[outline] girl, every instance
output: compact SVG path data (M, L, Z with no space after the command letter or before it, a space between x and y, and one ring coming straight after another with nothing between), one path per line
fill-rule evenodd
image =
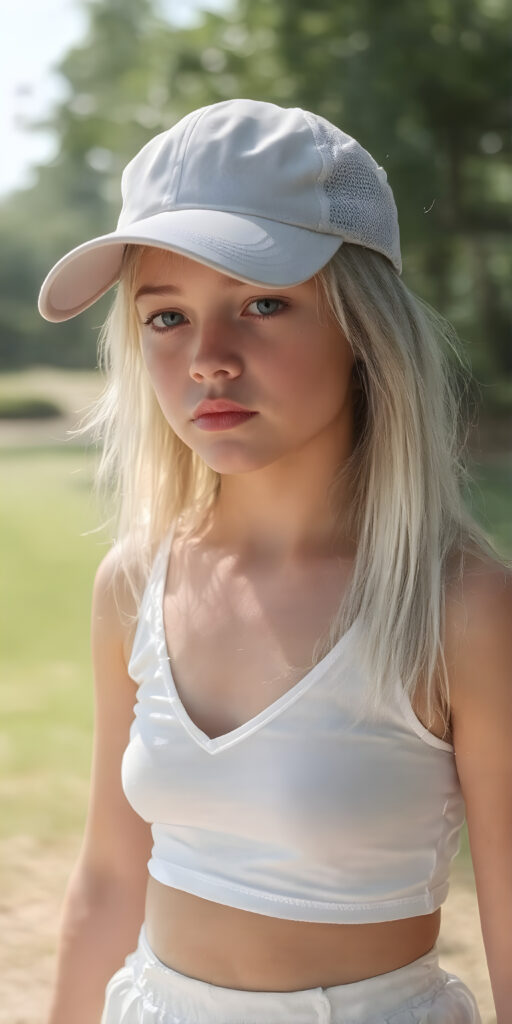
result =
M450 326L403 284L396 205L385 172L356 140L311 111L235 98L194 111L144 146L122 173L123 207L116 230L77 247L56 264L42 286L38 308L54 323L74 316L119 282L100 340L109 383L90 421L103 441L99 477L118 496L118 537L96 573L92 619L96 717L90 802L82 848L67 890L50 1024L414 1024L479 1024L475 997L462 980L439 967L437 940L450 871L467 815L483 932L499 1024L510 1023L512 939L511 691L509 677L512 574L465 507L460 488L465 478L459 396L442 343L457 347Z

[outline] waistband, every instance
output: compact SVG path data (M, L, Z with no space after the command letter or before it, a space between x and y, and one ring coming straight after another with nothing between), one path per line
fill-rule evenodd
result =
M447 974L439 965L438 944L420 958L396 970L356 982L326 988L318 987L304 990L278 991L241 990L214 985L177 972L158 959L150 947L143 922L136 950L127 956L124 964L131 969L134 985L155 1008L162 1008L175 1014L177 1020L215 1024L238 1024L242 1020L248 1024L265 1024L274 1019L284 1024L322 1024L350 1019L351 1024L362 1024L374 1015L381 1015L398 1008L411 1010L433 996L446 985Z

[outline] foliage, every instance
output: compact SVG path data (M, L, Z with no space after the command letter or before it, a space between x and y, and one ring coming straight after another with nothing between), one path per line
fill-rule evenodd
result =
M17 396L13 395L0 395L0 419L36 419L56 417L61 415L62 410L54 401L36 396L21 395Z
M505 0L454 0L450 5L443 0L393 0L383 5L377 0L321 0L314 5L308 0L231 0L224 13L203 12L198 24L180 29L161 14L154 0L83 0L90 24L86 38L66 56L59 68L70 94L44 122L59 138L59 154L49 165L40 167L36 186L18 193L0 208L0 236L4 242L0 259L0 289L6 297L0 316L0 365L10 367L40 361L81 366L94 366L97 329L108 309L109 295L73 321L55 326L43 322L36 310L37 291L48 269L69 247L114 228L121 205L119 182L122 168L148 139L196 107L235 96L247 96L316 110L356 137L386 169L398 204L405 282L449 317L468 346L476 376L496 383L512 377L511 319L510 176L509 101L512 77Z

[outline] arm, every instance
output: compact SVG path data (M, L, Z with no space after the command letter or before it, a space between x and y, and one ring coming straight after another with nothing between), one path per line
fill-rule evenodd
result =
M497 1017L497 1024L512 1024L512 573L500 567L479 562L464 578L463 592L447 606L446 659L450 685L452 724L457 768L466 805L466 815L482 932Z
M56 974L47 1024L99 1024L107 981L123 963L125 956L135 948L144 913L147 867L152 842L150 826L135 814L125 798L121 784L121 758L128 741L135 699L135 687L127 672L123 646L123 631L111 586L116 554L113 548L99 566L94 585L91 632L94 679L95 716L89 807L82 846L66 890L61 918Z

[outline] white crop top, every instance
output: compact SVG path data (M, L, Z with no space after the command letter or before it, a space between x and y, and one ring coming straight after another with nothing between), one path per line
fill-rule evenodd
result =
M128 673L138 685L129 741L122 759L122 782L125 795L136 812L152 826L153 847L147 870L162 883L212 901L274 917L315 922L349 923L378 922L432 913L444 902L448 892L451 861L459 850L465 808L458 777L453 746L428 732L416 716L398 679L393 700L375 724L352 725L351 710L364 682L357 656L359 629L357 619L322 661L283 695L240 727L211 739L189 718L174 685L164 632L163 596L173 528L158 551L142 601Z

